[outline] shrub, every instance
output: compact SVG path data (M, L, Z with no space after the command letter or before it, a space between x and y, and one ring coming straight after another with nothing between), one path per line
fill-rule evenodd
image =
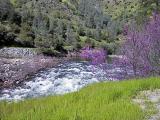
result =
M126 59L121 60L121 63L128 67L127 65L129 65L132 69L134 73L135 76L144 76L154 74L159 72L160 70L160 29L160 15L158 14L154 14L152 19L147 23L144 26L141 30L138 30L133 27L124 34L128 33L127 34L126 36L126 40L123 44L121 50L121 54L125 56L123 57Z
M106 59L106 53L103 49L97 48L98 49L93 49L88 46L86 47L85 47L81 50L80 57L83 59L90 60L92 64L96 65L104 63Z

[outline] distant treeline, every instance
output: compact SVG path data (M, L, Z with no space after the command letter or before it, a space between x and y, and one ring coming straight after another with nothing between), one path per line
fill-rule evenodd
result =
M41 48L42 52L47 53L58 52L62 53L66 53L69 51L77 51L81 48L87 44L94 48L95 47L99 47L103 48L108 51L109 54L113 54L117 49L119 45L123 39L123 26L126 24L130 24L132 20L136 22L141 25L147 18L147 16L151 14L153 10L158 10L159 3L158 0L134 0L95 0L0 0L0 46L11 46L32 47Z

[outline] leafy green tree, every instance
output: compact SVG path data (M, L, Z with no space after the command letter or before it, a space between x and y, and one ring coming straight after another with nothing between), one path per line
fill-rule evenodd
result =
M51 35L45 36L37 35L34 41L35 42L35 46L39 48L50 48L54 45L53 36Z
M46 14L42 13L41 11L37 11L34 15L33 24L32 26L35 33L36 34L44 35L48 34L49 30L49 19Z
M0 20L3 20L12 19L14 15L14 11L15 12L13 7L10 1L11 0L0 0Z
M80 14L85 21L85 23L87 27L96 28L96 26L100 24L101 26L103 22L103 18L104 16L102 11L101 2L96 0L80 0L79 6L78 11L79 9Z
M34 44L34 36L31 26L25 23L23 23L21 28L20 31L18 38L19 38L21 43L26 46L32 46L33 48Z

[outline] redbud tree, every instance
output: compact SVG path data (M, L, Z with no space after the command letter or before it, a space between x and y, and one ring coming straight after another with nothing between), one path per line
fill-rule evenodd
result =
M81 50L80 57L83 59L91 61L92 64L94 65L98 65L104 63L106 59L106 54L105 50L104 50L100 48L94 49L88 46L85 47Z
M153 16L149 22L144 24L145 25L141 28L143 29L138 30L134 27L132 27L126 31L126 26L125 29L126 39L122 46L121 50L121 54L124 56L123 59L119 60L119 62L121 65L125 65L122 67L126 67L130 66L133 71L135 76L143 76L155 74L160 74L160 15L158 14L153 14Z
M124 35L126 39L122 45L120 50L120 54L123 56L119 58L120 59L114 61L115 65L120 67L121 69L126 71L126 76L129 72L130 75L130 70L132 71L134 76L141 76L160 75L160 14L158 14L154 13L151 19L140 28L138 29L137 27L133 26L126 25L124 28ZM105 62L106 54L104 50L102 49L93 49L89 47L86 47L81 50L81 55L80 53L81 58L89 60L93 63L91 64L97 65Z

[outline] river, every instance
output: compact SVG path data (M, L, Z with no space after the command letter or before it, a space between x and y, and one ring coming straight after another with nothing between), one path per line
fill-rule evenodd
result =
M3 89L0 93L0 100L15 101L23 100L29 98L41 97L45 96L54 95L60 95L68 93L77 91L86 86L93 83L105 81L117 81L123 79L124 79L124 71L118 67L116 67L111 64L104 64L103 67L91 65L89 62L71 61L69 62L63 63L59 65L58 66L38 73L31 79L23 83L22 85L15 88L9 89ZM105 65L105 70L104 68Z

